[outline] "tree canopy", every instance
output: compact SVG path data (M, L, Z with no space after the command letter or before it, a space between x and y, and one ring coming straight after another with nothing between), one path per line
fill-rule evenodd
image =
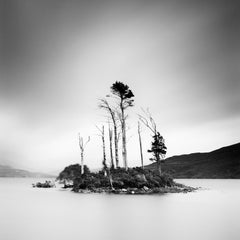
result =
M111 86L111 90L113 94L118 96L122 100L128 100L126 101L131 107L133 104L133 102L134 100L130 98L134 97L134 96L133 92L129 89L129 86L121 82L117 81Z

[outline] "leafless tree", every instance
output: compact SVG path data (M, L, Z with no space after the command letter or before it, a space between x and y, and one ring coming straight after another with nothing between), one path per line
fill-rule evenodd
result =
M142 146L141 133L141 128L139 120L138 122L138 131L139 141L140 149L141 163L142 169L144 169L143 158Z
M102 141L103 158L102 165L103 163L103 169L106 173L107 167L106 158L106 154L105 139L105 132L104 125L102 125L102 128L100 128L97 126L96 126L100 133L100 134Z
M111 166L111 168L115 169L114 168L113 150L112 145L113 132L110 126L110 122L108 125L109 134L109 138L110 152Z
M105 140L105 131L104 126L103 124L102 128L100 128L97 126L96 126L100 133L100 135L102 139L103 155L103 170L106 177L107 175L110 183L111 188L113 189L112 177L109 169L106 162L106 155Z
M148 108L147 110L142 109L144 116L139 114L138 113L139 119L154 135L157 133L156 124Z
M90 140L90 136L89 136L87 141L84 143L83 137L81 137L80 132L78 137L79 139L79 145L81 153L81 174L84 174L84 151L87 144Z
M114 110L113 106L112 108L106 99L102 99L98 100L100 101L99 107L106 110L110 116L112 121L113 126L114 138L115 155L116 167L119 167L119 163L118 146L118 137L119 135L117 129L117 114L116 110Z

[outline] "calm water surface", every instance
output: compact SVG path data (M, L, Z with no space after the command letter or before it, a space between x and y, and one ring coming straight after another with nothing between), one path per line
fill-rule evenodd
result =
M193 193L183 194L184 193L148 196L93 194L76 194L69 191L58 188L50 189L31 188L31 184L39 180L34 179L0 178L0 240L7 240L95 240L121 240L125 239L150 240L228 240L240 240L240 180L179 180L177 181L192 186L200 186L205 189Z

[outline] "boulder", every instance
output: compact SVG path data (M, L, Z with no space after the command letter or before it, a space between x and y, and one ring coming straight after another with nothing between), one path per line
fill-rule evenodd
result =
M141 182L147 182L147 180L144 174L137 174L136 177L137 180Z
M142 188L146 191L148 191L150 189L146 186L145 186Z

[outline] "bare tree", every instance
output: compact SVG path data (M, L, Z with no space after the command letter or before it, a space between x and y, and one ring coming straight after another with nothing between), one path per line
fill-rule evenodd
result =
M90 140L90 136L89 136L87 141L84 143L83 136L82 138L79 132L79 145L81 153L81 175L85 174L84 173L84 151L87 144Z
M100 128L96 126L99 131L101 135L100 135L102 139L103 155L103 170L106 177L107 175L110 183L111 188L113 189L112 177L109 169L106 162L106 155L105 140L105 133L104 126L103 124L102 128Z
M106 158L106 154L105 139L105 134L104 125L102 125L102 128L100 128L97 126L96 126L100 133L100 134L102 141L103 157L103 162L102 160L103 168L104 172L106 173L107 169Z
M139 115L139 119L153 134L152 139L153 137L153 141L151 144L151 149L147 151L150 152L153 154L153 158L150 158L150 160L155 161L157 165L157 169L158 169L160 175L162 174L161 169L161 160L164 159L166 152L165 140L164 139L157 130L156 124L149 110L143 111L145 115L146 116Z
M142 146L141 133L141 128L139 120L138 122L138 131L139 141L140 149L141 163L142 169L144 169L143 158Z
M108 125L109 134L109 138L110 152L111 165L111 169L112 167L114 170L115 165L114 167L113 153L112 144L113 132L110 126L110 122Z
M127 155L126 136L126 120L125 111L128 107L132 107L133 105L133 99L134 95L131 90L130 90L128 85L126 85L121 82L116 81L111 87L111 90L114 95L118 97L119 101L118 105L119 105L120 112L120 116L119 118L121 122L122 136L122 153L124 166L127 171L128 168Z
M119 163L118 148L118 137L119 135L117 129L117 119L116 112L110 105L106 99L100 99L100 102L99 107L106 110L109 114L111 118L113 126L114 135L114 139L115 155L116 167L119 167Z

